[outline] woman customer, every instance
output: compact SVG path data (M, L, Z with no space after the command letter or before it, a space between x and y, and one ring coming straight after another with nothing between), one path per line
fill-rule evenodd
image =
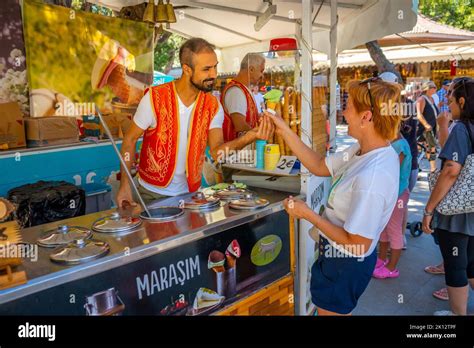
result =
M400 258L404 242L403 239L405 227L404 222L404 217L409 198L409 179L411 172L411 152L410 147L406 139L399 133L397 139L392 142L392 146L398 154L400 163L400 170L398 196L398 200L394 208L389 221L380 236L379 251L379 255L376 263L376 267L373 273L373 277L380 279L395 278L399 277L399 271L396 267ZM389 246L391 250L390 257L388 257L388 252Z
M317 307L319 315L349 315L357 305L358 300L368 285L375 267L377 255L375 250L380 234L386 225L396 203L398 195L400 165L397 154L390 143L397 136L401 118L393 115L382 115L381 110L388 105L399 102L400 94L400 85L383 81L379 78L373 78L363 81L352 81L348 83L347 88L349 95L346 109L343 114L348 124L348 134L357 139L357 143L346 150L324 158L305 145L279 116L269 115L275 124L276 130L307 169L317 176L331 176L333 180L326 209L321 217L304 203L291 197L284 202L285 208L292 217L309 220L319 231L320 241L320 251L318 259L312 267L311 289L312 301Z
M450 133L456 124L451 117L451 112L446 101L446 108L445 111L447 112L442 113L438 116L437 120L439 131L439 139L438 139L440 147L443 148L445 144ZM444 265L442 261L439 265L431 265L424 268L425 272L436 275L444 275ZM440 289L433 292L434 297L441 300L448 301L449 299L448 291L446 287ZM456 77L449 85L447 92L447 98L449 98L452 92L452 88L454 84L463 79L466 81L471 80L473 78L461 77ZM434 232L432 235L435 236ZM437 239L436 244L438 245Z
M430 168L431 172L436 171L436 146L437 124L436 119L439 113L439 110L432 96L436 94L437 88L434 82L431 81L424 83L422 87L423 93L417 100L416 105L417 113L417 117L421 125L419 132L420 138L426 142L428 149L426 155L430 163Z
M466 213L451 215L440 214L434 210L455 183L469 155L474 151L474 81L465 78L453 83L452 92L448 99L453 120L459 120L452 130L439 156L442 161L441 173L426 205L423 221L423 232L430 234L434 232L431 225L434 214L436 218L434 225L444 262L445 278L447 286L451 311L437 311L434 315L467 315L468 283L474 290L474 213Z

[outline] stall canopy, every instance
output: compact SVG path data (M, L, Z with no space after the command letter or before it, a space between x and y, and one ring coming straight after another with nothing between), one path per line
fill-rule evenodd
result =
M269 40L278 37L294 37L297 30L296 24L302 19L301 0L274 0L270 2L277 7L274 15L269 14L270 19L265 23L265 14L269 12L270 1L256 0L241 0L237 1L221 0L174 0L170 2L176 7L177 23L171 24L168 30L185 37L203 37L217 46L221 52L220 73L235 71L235 62L239 61L248 52L269 51ZM337 0L337 52L353 48L366 42L384 37L391 34L411 30L416 23L417 0ZM331 3L335 0L314 0L313 5L312 22L312 48L324 53L330 54ZM109 7L117 11L126 6L138 5L145 0L89 0L89 2ZM265 24L259 31L254 26L257 20Z
M264 52L270 49L269 40L279 37L296 37L302 51L301 62L302 115L311 115L312 106L311 95L312 55L314 50L327 54L331 62L330 83L330 148L335 149L336 123L336 89L337 53L392 34L411 30L417 22L418 0L241 0L237 1L223 0L172 0L172 4L176 10L177 23L171 24L167 30L185 37L202 37L219 47L218 58L220 62L218 69L220 73L232 72L236 70L245 54L249 52ZM109 7L117 11L123 7L137 5L145 0L88 0L90 2ZM308 146L311 136L311 124L309 118L303 117L301 127L305 130L303 140Z
M429 62L433 61L474 59L474 40L464 41L443 43L416 45L411 45L392 47L383 47L384 53L389 60L394 63L402 63ZM355 50L348 50L338 56L338 68L372 65L375 64L366 49L359 49Z

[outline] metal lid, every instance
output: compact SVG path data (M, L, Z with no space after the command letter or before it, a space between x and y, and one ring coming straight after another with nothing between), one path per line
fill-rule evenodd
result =
M141 212L140 215L141 218L146 220L158 222L167 221L173 220L184 214L184 210L180 208L176 207L159 207L155 208L149 209L151 216L148 215L146 211Z
M203 192L198 192L198 193L190 198L184 201L184 208L194 210L198 210L211 209L215 207L219 206L220 200L218 197L211 196L207 196L202 193Z
M89 229L83 227L77 226L59 225L56 229L50 230L46 232L37 240L37 244L43 247L54 247L66 245L76 240L81 239L87 239L91 237L92 233Z
M215 193L215 196L223 200L233 200L238 199L244 196L244 194L248 193L249 191L245 189L238 188L234 185L230 185L228 188L220 190Z
M233 200L229 203L229 207L234 209L241 210L253 210L262 208L270 204L268 200L259 198L255 196L251 193L247 193L243 198L235 200Z
M113 233L124 232L129 231L137 227L141 224L141 218L127 216L122 217L117 211L107 216L101 218L94 222L92 229L97 232L108 233Z
M83 239L79 239L81 240L76 240L66 246L61 247L56 250L50 255L50 259L55 262L71 265L74 264L78 264L90 261L101 257L108 253L110 248L108 243L100 241L89 239L90 240Z

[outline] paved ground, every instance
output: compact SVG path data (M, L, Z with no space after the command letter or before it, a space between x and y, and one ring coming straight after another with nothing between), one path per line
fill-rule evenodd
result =
M387 279L381 280L373 278L370 283L368 288L361 298L358 307L354 310L354 315L432 315L435 310L449 309L449 302L439 300L432 296L432 292L444 286L444 276L428 274L423 270L425 266L438 264L442 259L439 249L431 236L423 234L419 237L415 238L407 231L406 235L408 248L403 253L399 263L400 277L395 279ZM423 209L429 195L426 171L420 173L418 182L410 197L409 206L409 216L408 221L421 221ZM355 140L347 136L347 128L342 126L337 128L337 151L341 151L352 144ZM471 289L468 313L474 314L474 293ZM428 170L429 165L425 160L422 164L423 169Z

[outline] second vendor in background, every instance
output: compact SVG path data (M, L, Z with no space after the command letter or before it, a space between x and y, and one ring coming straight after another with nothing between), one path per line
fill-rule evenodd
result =
M222 93L221 99L224 109L225 115L223 127L225 141L233 140L239 136L239 133L248 131L257 126L259 115L257 105L253 95L250 89L253 86L257 86L262 79L265 68L265 59L261 54L253 53L248 53L243 59L240 66L240 70L237 76L227 84Z
M214 51L215 47L204 39L194 38L185 42L180 49L179 56L183 73L181 78L172 82L150 88L141 100L131 126L125 135L122 145L121 152L129 170L134 159L137 140L143 135L143 140L140 156L138 175L139 191L146 204L158 199L197 191L201 185L205 148L209 145L211 155L215 160L219 155L240 149L258 139L267 139L273 132L273 123L265 116L258 125L249 130L245 135L225 143L222 127L224 117L222 107L217 99L211 94L217 75L217 57ZM125 202L135 205L130 184L122 168L120 187L117 196L117 206L123 206Z

